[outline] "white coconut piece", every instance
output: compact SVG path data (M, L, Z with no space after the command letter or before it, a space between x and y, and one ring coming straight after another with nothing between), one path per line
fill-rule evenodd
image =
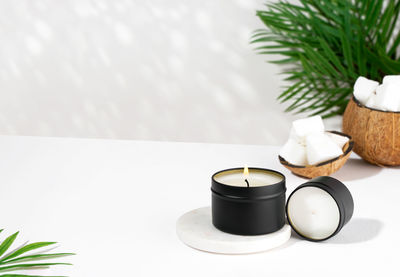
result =
M376 107L381 110L394 111L399 111L400 95L400 83L396 82L386 82L385 84L379 85L377 89L376 90Z
M307 118L301 119L300 119L293 121L292 126L292 128L290 134L290 139L292 139L296 141L301 144L305 145L305 137L310 134L315 133L323 133L324 131L324 125L321 116L315 116Z
M368 79L362 76L361 76L359 77L358 77L354 85L354 89L353 93L356 99L360 102L365 105L370 96L374 93L379 84L379 82L371 80Z
M343 154L342 148L337 145L330 137L325 134L315 133L317 134L311 134L306 137L306 144L307 160L310 165L315 165L335 158Z
M306 147L303 145L294 140L289 138L289 139L281 149L279 155L285 159L289 163L294 165L298 165L302 166L307 165L307 162Z
M377 108L376 103L376 95L375 93L371 95L365 105L366 107L373 108Z
M349 141L349 138L345 136L339 135L333 133L327 132L326 135L331 138L332 141L342 149L343 149L344 145Z
M386 75L383 79L382 83L384 84L389 83L400 83L400 75Z

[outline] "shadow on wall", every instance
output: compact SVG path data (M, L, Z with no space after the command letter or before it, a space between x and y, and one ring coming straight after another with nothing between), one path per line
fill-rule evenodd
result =
M18 3L10 1L0 3L0 16L7 24L2 27L3 40L0 46L0 81L3 93L0 94L0 134L7 134L112 138L266 144L282 144L287 137L292 116L283 113L283 108L275 100L280 90L280 78L276 76L277 68L264 62L266 58L255 54L249 41L252 30L263 27L255 15L255 10L263 5L259 0L211 1L140 1L99 1L77 0L59 2L31 1L26 0Z

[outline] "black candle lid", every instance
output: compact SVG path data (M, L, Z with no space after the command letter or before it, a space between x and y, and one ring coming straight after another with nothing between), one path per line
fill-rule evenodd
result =
M287 201L286 208L286 212L288 221L292 228L297 234L306 239L312 241L320 241L328 239L336 235L351 218L353 214L354 206L353 199L349 190L343 183L336 179L328 176L320 176L309 181L297 187L290 195ZM296 226L292 223L290 215L288 211L288 207L292 197L294 195L301 189L306 187L315 187L323 190L329 194L335 201L337 205L339 212L340 217L338 225L336 229L333 233L326 237L322 238L315 238L309 237L303 234L300 230L296 229Z

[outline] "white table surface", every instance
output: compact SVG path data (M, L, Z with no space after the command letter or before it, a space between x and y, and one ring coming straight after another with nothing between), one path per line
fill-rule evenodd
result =
M245 165L270 168L282 171L287 177L288 194L305 180L294 176L279 164L277 157L278 147L256 146L80 139L1 136L0 141L0 227L5 229L0 238L17 230L22 231L17 244L27 241L58 241L62 245L55 251L74 251L78 256L60 260L73 262L73 267L56 267L42 273L81 277L96 276L258 276L332 276L399 276L400 222L399 218L400 206L400 168L381 168L367 164L354 155L342 169L333 176L344 182L352 192L355 203L355 211L352 219L336 237L321 243L312 243L293 236L283 247L263 253L248 255L217 255L194 250L181 243L175 234L175 223L179 216L192 209L210 205L210 177L216 170Z

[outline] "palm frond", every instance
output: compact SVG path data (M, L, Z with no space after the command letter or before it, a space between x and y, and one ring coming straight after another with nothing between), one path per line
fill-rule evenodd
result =
M386 75L395 74L400 74L400 35L399 28L400 0L387 1L381 0L299 0L299 4L288 3L284 0L274 3L266 3L266 10L259 10L256 14L264 24L266 29L255 30L250 42L257 45L256 51L261 54L278 55L278 59L269 62L290 67L290 70L284 69L282 73L286 75L285 80L292 83L277 98L282 102L293 101L285 111L298 113L304 112L321 115L327 117L343 113L352 92L353 85L358 76L362 76L379 81Z
M0 277L29 277L27 276L35 277L41 277L38 275L12 274L4 272L10 272L20 270L25 270L40 269L47 268L51 266L62 265L71 265L70 263L50 262L36 262L39 261L68 256L75 255L74 253L60 253L38 254L32 254L31 251L44 248L51 245L53 245L57 242L40 242L32 243L28 244L9 252L8 254L4 254L9 250L16 239L19 233L20 232L16 232L3 240L0 244ZM4 230L0 229L0 233Z

